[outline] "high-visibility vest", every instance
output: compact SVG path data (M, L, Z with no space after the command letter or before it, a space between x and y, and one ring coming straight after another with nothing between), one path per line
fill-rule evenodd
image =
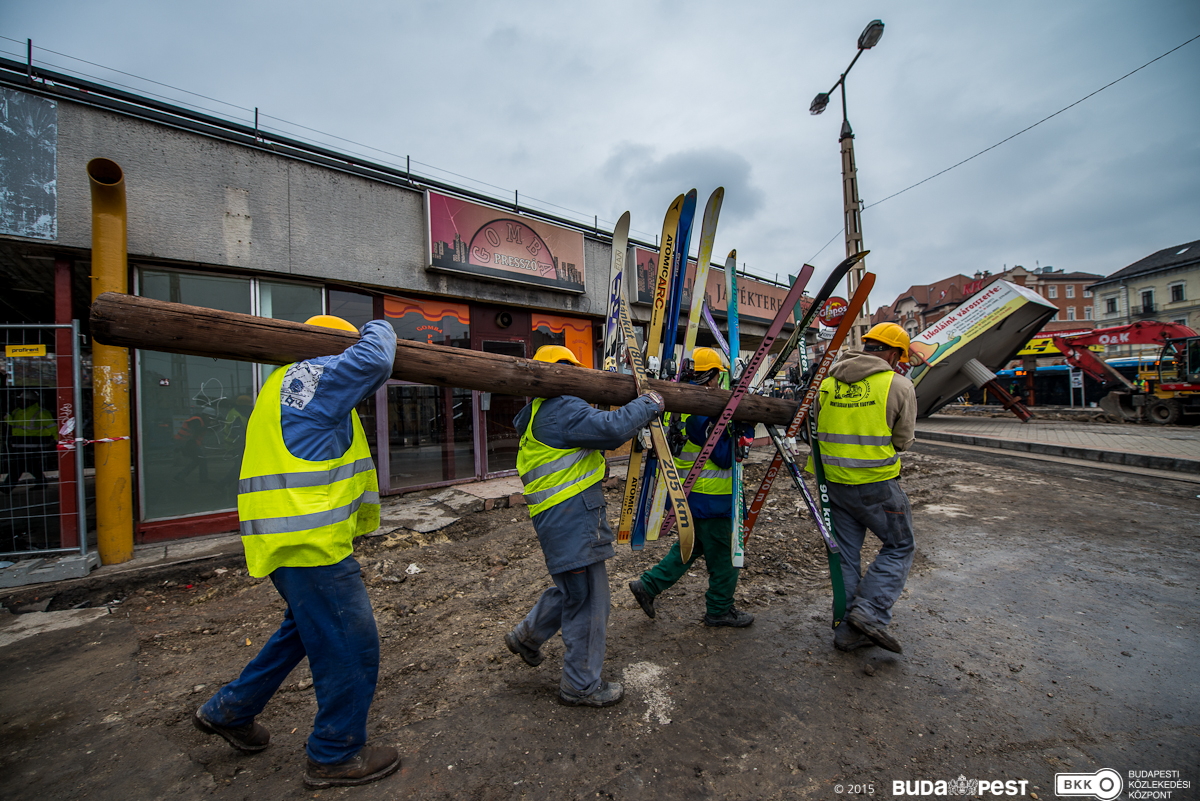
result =
M733 491L732 477L733 473L732 467L725 469L720 468L714 461L708 458L690 492L718 496L731 496ZM688 475L701 451L703 446L686 439L681 453L674 457L675 467L681 479ZM685 414L680 417L680 425L685 425L691 415Z
M557 449L542 443L533 435L534 419L544 399L533 400L531 417L520 441L517 466L524 488L524 496L529 508L531 518L557 504L572 498L603 479L605 461L602 453L595 450L579 448Z
M14 436L21 437L35 437L56 438L56 428L55 421L48 411L35 404L12 412L4 418Z
M891 383L896 374L889 369L871 375L856 383L844 383L830 376L824 379L820 386L820 408L817 434L825 476L830 481L843 484L864 484L887 480L900 474L900 459L892 444L892 432L886 421L887 402Z
M281 421L281 384L289 365L275 371L263 387L247 425L246 446L242 461L238 491L238 513L249 573L257 578L267 576L277 567L310 567L336 564L353 552L352 538L372 532L379 527L380 511L377 476L363 428L356 412L352 412L354 433L351 445L340 458L310 462L290 454L284 442Z

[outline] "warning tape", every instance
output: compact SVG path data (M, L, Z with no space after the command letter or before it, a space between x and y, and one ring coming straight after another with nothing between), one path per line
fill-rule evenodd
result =
M57 443L57 449L61 451L69 451L74 450L77 444L87 445L88 444L115 442L125 440L130 440L132 436L126 435L126 436L103 438L91 440L79 438L59 440Z

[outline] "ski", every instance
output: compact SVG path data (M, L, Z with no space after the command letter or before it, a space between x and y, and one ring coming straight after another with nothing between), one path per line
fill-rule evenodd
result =
M693 188L685 197L677 227L665 318L660 321L658 347L648 347L646 358L650 375L663 379L673 375L674 370L670 366L674 359L678 322L691 233L694 221L697 198L697 191ZM640 488L640 493L631 536L631 548L641 551L647 538L648 522L656 514L652 501L657 495L659 483L657 479L657 454L650 450ZM660 504L666 501L664 496Z
M649 353L651 347L658 348L664 309L667 302L667 293L675 249L675 239L680 215L686 198L681 193L670 205L664 218L658 264L655 273L655 288L649 334L647 344ZM622 500L622 509L617 538L618 543L630 543L639 498L640 476L644 450L639 450L640 435L632 446L628 464L626 484ZM618 318L623 304L618 301Z
M706 302L704 302L702 309L703 320L713 335L720 351L729 359L730 357L730 347L724 336L719 329Z
M799 299L813 272L813 268L807 265L801 269L796 280L788 292L782 305L754 354L745 367L722 411L714 423L708 438L698 455L684 483L685 492L690 491L720 438L724 433L739 403L749 390L751 380L766 356ZM669 510L662 524L662 533L666 532L672 523L672 516ZM731 349L738 346L730 339Z
M693 282L683 348L675 374L670 378L678 383L681 378L694 349L699 327L700 307L704 302L704 292L711 261L717 223L724 195L724 187L719 187L709 196L702 220L698 259ZM667 498L666 483L660 479L655 485L646 527L646 540L653 541L658 538ZM681 266L680 278L681 282L686 274L686 250L681 250ZM672 344L671 353L675 352Z
M622 294L624 279L624 267L627 255L630 212L626 210L617 222L612 235L612 248L609 283L609 298L602 368L607 371L618 371L620 344L624 341L620 335L619 314L619 304Z
M829 343L816 372L809 382L794 417L787 429L786 437L791 438L796 436L819 392L820 383L828 372L852 325L852 321L865 302L875 280L874 273L866 273L850 301L846 313ZM746 534L752 531L767 496L781 467L788 459L786 443L785 448L777 451L750 505L746 520ZM804 483L792 458L788 463L789 470L797 484ZM802 360L807 361L805 352Z
M694 530L685 492L679 478L660 420L654 419L649 423L654 451L662 465L663 476L668 489L671 507L678 521L680 551L682 559L686 562L690 559L694 544ZM623 300L620 307L620 319L625 339L627 356L631 366L638 395L645 391L645 369L629 317L627 304Z
M732 250L727 258L725 273L727 296L727 330L730 349L728 374L730 387L734 386L739 377L737 373L737 363L740 356L739 295L736 266L736 250ZM732 470L732 515L731 538L731 559L733 567L740 568L744 566L744 539L742 530L743 482L743 473L741 461L735 443Z

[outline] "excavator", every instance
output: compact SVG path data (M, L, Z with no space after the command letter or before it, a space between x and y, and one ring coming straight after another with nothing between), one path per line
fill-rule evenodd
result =
M1200 415L1200 336L1191 328L1181 324L1144 320L1127 325L1101 328L1082 334L1067 336L1052 336L1054 345L1071 365L1083 371L1112 390L1100 402L1100 408L1117 420L1137 421L1145 420L1162 425L1178 423L1186 416ZM1137 380L1130 380L1089 350L1094 345L1138 345L1152 344L1161 346L1159 357L1139 371Z

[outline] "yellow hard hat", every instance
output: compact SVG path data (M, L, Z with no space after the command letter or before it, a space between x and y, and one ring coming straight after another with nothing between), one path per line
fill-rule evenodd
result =
M876 325L863 336L864 341L869 339L891 347L902 349L901 363L909 363L909 357L910 337L899 325L893 322L884 322Z
M557 363L566 361L577 366L583 366L570 349L560 345L547 345L539 348L533 358L537 361L549 363Z
M331 315L322 314L310 317L305 323L309 325L314 325L332 329L346 331L358 334L359 332L357 328L347 321L339 317Z
M719 352L714 349L705 347L699 347L694 349L693 353L694 369L697 374L702 373L711 369L716 369L721 370L726 368Z

